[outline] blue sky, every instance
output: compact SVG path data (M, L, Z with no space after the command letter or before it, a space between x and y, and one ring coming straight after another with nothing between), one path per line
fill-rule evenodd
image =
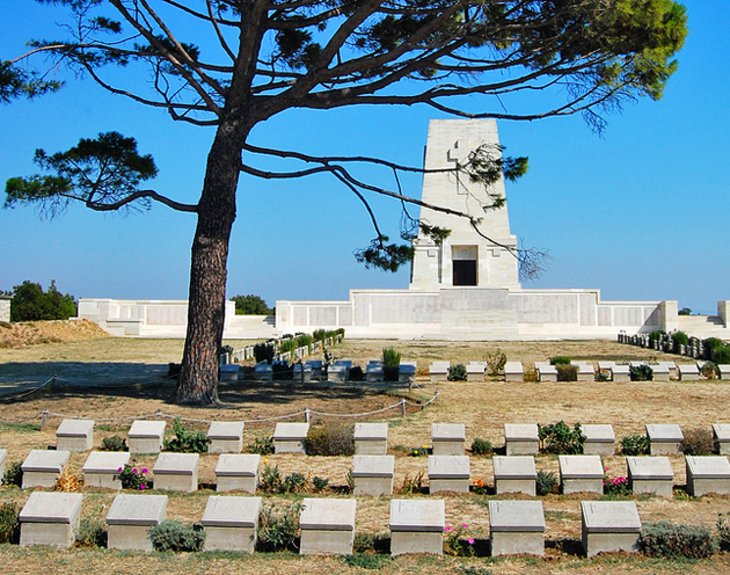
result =
M714 313L716 300L730 299L730 261L726 254L730 239L729 107L730 4L725 0L688 0L689 38L679 56L679 68L659 102L643 100L609 116L608 130L598 137L580 117L552 119L529 123L503 122L499 125L502 142L511 154L530 156L530 172L507 189L512 231L527 244L549 250L553 258L545 275L523 287L600 288L604 299L674 299L698 312ZM406 288L409 270L393 274L365 269L353 259L352 251L367 244L373 235L366 213L350 193L327 177L273 183L242 177L229 261L228 295L257 293L272 304L278 299L345 299L350 288ZM82 297L182 299L187 295L190 250L195 217L155 205L150 212L125 215L93 213L78 206L53 221L41 219L33 208L0 209L0 289L9 289L27 279L47 285L54 278L60 290ZM179 200L194 202L200 190L212 130L171 123L163 113L105 94L88 81L71 81L60 93L0 108L0 179L32 173L33 149L61 150L101 131L116 130L137 137L141 151L153 154L161 171L153 187ZM358 108L328 112L290 112L256 128L252 142L317 153L376 155L419 166L430 118L445 117L425 108ZM30 26L46 18L46 10L24 0L4 0L0 5L0 20L6 23L0 43L0 59L16 56L27 38L53 34ZM388 200L373 200L384 226L396 235L400 206ZM408 193L420 195L420 178L406 180Z

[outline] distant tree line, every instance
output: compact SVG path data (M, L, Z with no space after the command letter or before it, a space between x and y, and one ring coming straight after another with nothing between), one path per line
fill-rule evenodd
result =
M64 320L77 315L77 304L72 294L62 294L57 288L53 279L46 292L40 284L26 280L22 284L15 286L10 294L12 298L11 305L11 321Z
M274 309L269 307L265 300L257 295L250 294L246 295L236 295L230 299L235 302L235 311L237 315L271 315L274 313Z

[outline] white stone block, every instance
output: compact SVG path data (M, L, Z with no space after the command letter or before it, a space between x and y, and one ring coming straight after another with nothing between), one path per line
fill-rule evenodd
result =
M355 530L355 522L357 502L355 499L305 498L302 501L302 510L300 516L301 539L300 544L300 554L304 555L315 554L327 554L348 555L352 554Z
M438 382L447 381L448 371L451 364L447 361L435 361L430 364L429 371L430 381L433 383Z
M58 479L65 469L68 464L70 456L70 451L59 451L31 450L21 465L23 473L22 484L23 489L38 487L45 487L49 488L54 487Z
M641 522L635 501L582 501L581 505L582 517L582 541L586 556L591 557L602 552L615 552L620 551L631 552L636 551L636 546L641 530Z
M209 496L201 523L204 527L206 537L204 546L206 551L233 551L249 553L253 553L255 549L258 521L262 505L262 497L218 496Z
M625 364L615 364L612 369L612 381L618 383L624 383L630 381L630 366Z
M488 505L492 556L519 554L544 555L544 540L545 522L542 501L497 501L491 500Z
M462 455L431 455L428 459L429 493L448 492L465 493L469 493L470 473L469 457Z
M57 450L62 451L81 452L89 450L93 447L94 437L94 421L82 419L64 419L59 426L56 433L57 443Z
M626 458L627 464L629 484L634 494L652 494L658 496L671 498L673 495L673 485L674 475L670 460L666 457L661 456L647 457L637 457L631 456Z
M603 492L603 482L604 472L600 456L596 455L559 455L559 462L562 490L563 494L568 494L584 492L602 494Z
M305 442L309 428L309 423L289 423L281 422L276 424L275 431L273 436L275 448L275 453L305 453Z
M244 422L240 421L236 422L211 422L207 435L211 442L208 447L208 453L240 453L242 449L243 445Z
M652 455L662 455L675 454L681 452L681 444L684 438L680 426L676 424L646 424L646 431L650 441L650 451Z
M128 433L129 445L129 449L130 453L159 453L162 448L166 422L160 421L137 420L133 422Z
M405 499L392 499L390 509L391 555L395 556L408 553L418 553L443 554L442 536L445 525L445 500Z
M686 455L687 492L691 495L697 497L712 493L723 495L730 494L730 463L726 457L722 456L694 456Z
M19 518L21 527L20 540L20 546L35 545L45 545L69 548L73 545L79 526L83 495L78 493L38 492L32 492L20 513Z
M726 455L730 454L730 424L717 423L712 425L713 431L715 449L719 455Z
M593 365L589 363L576 363L577 373L577 382L591 382L595 380L595 371Z
M359 455L385 455L387 451L388 427L388 423L356 423L354 429L355 452Z
M586 424L581 426L581 431L585 439L583 446L583 453L586 455L593 455L610 456L614 454L615 450L615 435L612 425L608 424Z
M730 379L730 364L718 364L719 378L723 380L725 380Z
M466 367L467 377L467 381L474 382L483 382L486 368L486 362L469 362Z
M531 423L514 423L504 425L505 433L505 439L506 455L530 455L539 453L539 437L537 424Z
M198 488L198 474L199 454L195 453L181 453L163 452L158 456L153 469L154 477L154 489L185 492L195 492Z
M686 364L677 364L677 368L679 373L679 379L682 381L696 381L700 379L700 373L696 363Z
M548 364L550 363L536 363L536 369L538 373L538 378L540 382L557 382L557 368L553 365Z
M352 470L352 476L355 484L354 491L354 495L362 495L375 496L392 495L393 491L393 482L395 458L391 455L356 455L353 457Z
M130 453L126 452L108 452L92 451L87 458L83 466L84 482L86 486L120 490L122 486L120 479L115 479L115 475L119 474L130 459Z
M258 454L221 454L218 459L215 470L216 480L216 492L236 491L240 490L249 493L255 493L257 488L258 480L258 472L261 456Z
M464 424L454 423L433 423L431 427L431 435L433 451L433 455L464 455L464 445L466 437Z
M165 520L166 516L168 499L167 495L146 495L118 494L113 501L106 518L107 525L109 526L107 547L111 549L152 551L153 547L149 535L149 529Z
M0 484L2 484L4 479L6 469L7 453L7 449L0 449Z
M537 474L534 457L532 456L493 456L493 466L495 481L495 487L497 495L509 493L522 493L533 496L536 496L536 482Z
M504 367L505 375L505 382L524 382L524 369L521 362L506 362Z

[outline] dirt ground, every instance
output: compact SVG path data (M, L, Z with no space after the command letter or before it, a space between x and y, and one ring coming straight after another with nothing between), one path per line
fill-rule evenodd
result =
M403 397L410 402L407 415L401 418L399 406L375 415L346 419L390 422L389 451L396 456L395 491L427 470L427 458L408 456L410 448L430 445L430 425L435 422L462 422L466 425L467 447L475 437L488 438L497 449L503 445L503 425L510 422L612 423L618 438L629 433L643 433L645 423L677 422L685 429L708 428L712 423L728 421L730 382L553 383L451 382L435 385L421 377L415 390L357 385L269 383L234 383L221 385L221 406L213 408L180 407L168 401L174 385L162 379L169 361L179 361L183 342L170 340L136 340L105 337L0 350L0 388L31 391L55 374L58 382L34 393L0 403L0 447L8 450L8 462L21 461L29 449L55 446L55 430L62 417L88 417L96 420L95 446L107 435L125 435L132 419L161 412L165 417L182 416L189 427L205 430L212 420L246 420L245 445L255 436L271 435L277 417L293 414L301 421L303 410L351 415L396 406ZM495 495L471 493L467 495L445 494L448 524L469 523L469 535L476 538L477 557L401 557L380 567L384 573L467 573L466 567L489 569L493 574L666 573L730 573L730 554L720 553L705 561L671 561L619 554L588 560L579 556L580 500L600 498L594 495L551 495L542 497L546 515L546 558L493 559L482 555L489 531L486 504ZM259 554L244 558L222 553L144 555L91 549L49 550L0 545L0 557L7 573L35 573L53 563L58 572L167 573L185 569L209 573L363 573L364 569L348 566L338 558L315 559L286 554ZM361 362L379 356L383 347L397 347L405 360L415 360L422 369L435 359L447 359L455 363L481 359L499 346L510 359L528 364L557 354L579 359L608 359L623 360L676 357L608 342L597 341L468 343L443 342L349 341L334 349L335 356ZM682 456L671 456L677 490L674 499L638 498L637 503L643 522L663 520L714 527L719 512L730 512L730 496L691 498L684 493L685 471ZM325 477L336 490L344 487L352 458L274 455L268 456L265 465L277 465L283 474L294 472ZM214 468L217 456L202 454L199 473L200 490L192 495L171 494L167 517L198 521L215 482ZM387 533L389 499L359 497L356 527L359 533ZM84 486L83 518L103 519L115 494ZM493 485L491 457L471 457L471 477ZM1 486L0 501L24 502L29 494L16 488ZM603 459L611 475L625 474L625 458L619 455ZM536 460L538 470L558 472L557 457L542 454ZM86 454L72 454L70 471L80 476ZM286 506L293 497L266 497L267 501ZM136 463L153 468L155 456L143 456ZM38 429L43 409L49 412L44 429ZM428 478L423 479L423 493L407 497L427 497ZM423 409L418 407L439 392L438 400Z

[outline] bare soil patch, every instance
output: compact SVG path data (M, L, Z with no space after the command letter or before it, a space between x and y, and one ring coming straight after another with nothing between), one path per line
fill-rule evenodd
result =
M41 344L80 341L109 337L107 333L95 323L87 320L69 321L58 320L52 321L16 322L10 323L0 322L0 348L19 348Z

